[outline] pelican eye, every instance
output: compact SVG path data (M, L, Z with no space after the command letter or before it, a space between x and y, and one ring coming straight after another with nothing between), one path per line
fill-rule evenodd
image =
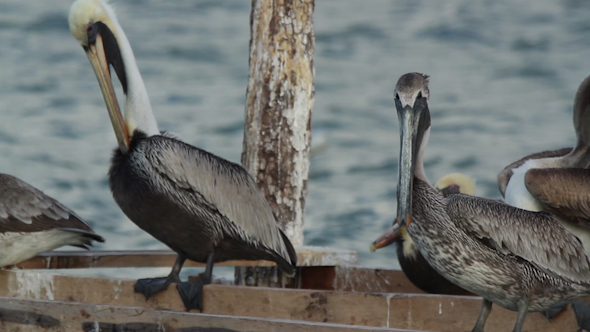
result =
M399 94L396 92L395 94L395 98L396 100L400 100Z
M416 99L421 99L423 96L421 90L418 94Z
M88 23L87 27L87 31L88 45L94 45L96 42L97 35L99 32L99 26L96 24Z

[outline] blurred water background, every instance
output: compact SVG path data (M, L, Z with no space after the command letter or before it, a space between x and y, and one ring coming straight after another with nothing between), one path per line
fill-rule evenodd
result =
M478 195L500 199L495 176L505 165L529 153L573 145L575 138L572 123L572 102L578 85L590 72L590 2L582 0L458 0L448 1L424 0L316 0L315 20L316 36L316 95L313 119L313 141L324 146L312 157L305 223L305 244L357 250L362 266L399 268L393 247L369 254L369 244L390 225L396 212L396 178L399 147L398 126L392 92L398 76L416 70L431 75L432 132L425 158L427 173L432 182L448 172L460 171L477 179ZM117 145L96 79L83 50L70 35L67 23L70 0L42 1L3 0L0 4L0 170L30 183L74 210L108 240L96 249L162 249L166 247L136 227L121 212L111 197L106 176L111 152ZM190 0L158 1L113 1L120 22L132 45L161 128L177 133L184 141L239 163L242 145L245 91L247 85L250 1ZM126 272L108 270L107 275L120 275ZM167 275L168 267L158 274Z

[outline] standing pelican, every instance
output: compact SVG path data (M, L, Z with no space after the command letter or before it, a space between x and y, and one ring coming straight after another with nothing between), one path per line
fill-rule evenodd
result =
M102 237L94 233L90 226L83 221L72 211L54 199L26 183L10 175L0 174L0 267L16 264L35 256L40 252L53 250L59 247L68 245L80 247L86 249L92 245L92 241L105 242Z
M424 171L423 156L430 131L430 124L428 76L411 72L400 77L395 88L395 103L400 123L401 144L399 170L397 221L401 226L407 226L407 230L423 256L436 271L454 284L483 297L482 310L472 331L482 332L493 302L510 310L519 311L513 332L521 332L528 312L543 310L556 303L590 295L590 262L580 241L549 213L522 210L494 200L465 195L451 195L445 198L429 184Z
M428 293L436 294L459 295L471 294L469 292L450 282L432 268L419 251L414 242L407 232L405 227L401 227L395 222L392 227L384 233L375 241L371 245L372 252L395 242L398 261L404 273L407 277L415 286ZM475 182L472 178L460 173L452 173L443 177L436 183L435 188L441 192L444 197L453 194L457 194L461 193L471 195L475 195Z
M577 142L574 148L565 148L553 151L545 151L527 156L507 166L498 176L499 188L507 203L520 208L532 211L548 211L554 213L563 224L583 242L586 253L590 255L590 169L590 94L590 75L581 84L576 94L573 109L573 120L577 138Z
M70 31L82 46L92 65L100 85L119 145L114 153L109 174L110 187L116 202L131 221L179 254L169 277L139 280L135 290L144 294L146 298L166 288L170 282L179 282L179 272L186 259L208 263L202 280L195 283L182 283L177 286L187 308L202 309L202 285L210 282L214 262L236 259L274 261L282 271L291 276L295 273L297 257L292 244L277 225L267 201L255 181L243 167L185 143L166 133L161 134L151 110L147 92L136 64L132 49L110 6L102 0L78 0L71 6L69 17ZM124 120L121 114L111 80L109 65L113 65L126 96Z

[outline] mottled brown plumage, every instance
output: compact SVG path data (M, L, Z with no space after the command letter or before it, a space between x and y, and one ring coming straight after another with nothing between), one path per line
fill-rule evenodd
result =
M580 85L575 97L573 108L573 119L577 140L575 147L537 153L525 157L505 168L498 174L498 183L500 191L508 204L521 208L533 211L548 211L552 213L573 233L581 240L584 245L586 254L590 254L590 185L588 185L590 162L590 111L590 75Z
M422 255L409 234L405 231L405 227L400 227L395 221L392 227L380 236L371 246L371 252L394 243L396 248L397 258L401 268L405 275L415 286L428 293L436 294L459 295L466 295L473 294L449 281L432 268ZM475 195L475 181L466 175L458 173L452 173L440 178L435 187L445 197L456 194L463 193L469 195Z
M400 120L401 140L398 199L398 223L406 224L409 233L423 256L436 271L453 283L484 298L481 314L473 330L479 332L483 330L492 302L511 310L517 310L519 314L513 331L521 332L527 312L543 310L556 303L590 295L590 261L580 241L573 235L550 213L525 211L494 200L459 194L445 198L429 184L424 172L422 158L430 128L430 118L427 99L421 99L418 92L426 89L422 87L412 95L419 97L396 100L396 106ZM399 79L396 90L405 80ZM411 73L404 76L421 74Z

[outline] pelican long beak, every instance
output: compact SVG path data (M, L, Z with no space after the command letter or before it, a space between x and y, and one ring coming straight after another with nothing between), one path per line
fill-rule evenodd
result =
M103 38L100 34L96 34L96 42L88 47L84 48L87 55L93 68L103 95L108 112L110 118L113 126L120 150L125 154L129 151L129 142L130 140L128 130L122 115L112 82L111 74L104 47Z
M416 145L419 119L414 110L411 106L407 105L404 108L399 101L396 101L396 106L398 110L398 114L400 125L400 154L398 170L397 213L397 223L401 226L409 226L412 219L412 192L415 166L415 162L417 151Z
M387 246L394 242L394 240L404 233L402 231L406 229L401 227L395 222L392 227L385 232L376 240L371 244L370 251L375 252L376 250Z

